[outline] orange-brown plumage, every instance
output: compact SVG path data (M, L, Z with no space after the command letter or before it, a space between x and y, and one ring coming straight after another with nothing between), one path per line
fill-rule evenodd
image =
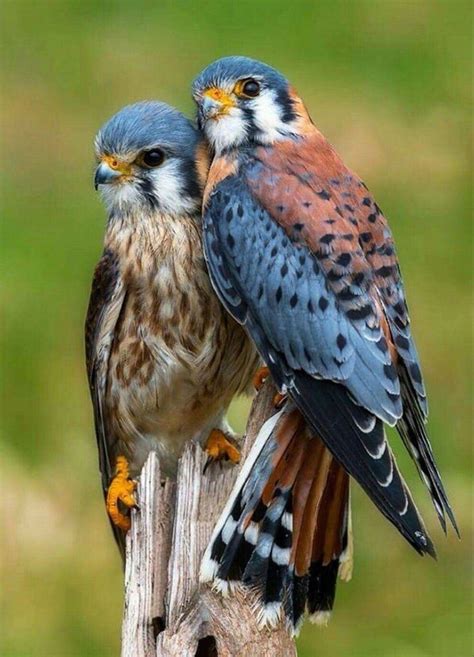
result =
M343 525L344 515L347 511L349 488L349 477L342 467L333 460L331 464L327 483L322 501L315 534L312 561L321 561L323 565L328 565L333 558L342 552L343 548L341 532Z
M326 483L327 473L331 459L330 455L319 440L315 439L310 442L307 448L305 460L294 490L294 510L293 514L294 520L294 544L293 548L295 559L295 571L298 576L304 575L308 570L311 559L314 528L317 522L318 509Z
M203 207L206 207L209 195L216 186L224 179L236 173L237 169L237 163L231 156L230 158L225 154L214 160L212 168L209 172L204 190L203 201Z

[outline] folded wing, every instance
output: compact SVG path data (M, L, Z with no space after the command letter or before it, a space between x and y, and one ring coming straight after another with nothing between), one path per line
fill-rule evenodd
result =
M289 153L277 148L257 149L254 158L246 157L238 176L230 176L219 184L210 197L204 216L206 255L214 285L226 307L249 331L279 386L287 389L313 428L339 462L359 482L380 509L419 552L433 553L433 547L385 439L382 422L397 426L430 491L443 527L445 512L454 521L423 425L426 409L426 397L408 319L401 280L390 231L382 215L362 183L343 166L331 149L327 153L326 178L316 175L313 152L305 156L300 145Z

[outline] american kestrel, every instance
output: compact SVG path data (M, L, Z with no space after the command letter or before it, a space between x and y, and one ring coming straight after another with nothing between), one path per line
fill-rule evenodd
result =
M360 178L348 168L313 123L301 99L282 74L263 63L242 57L228 57L210 64L192 85L201 127L213 153L204 199L203 222L205 253L213 285L228 311L249 332L281 393L288 396L287 406L263 430L216 529L202 565L202 578L224 588L228 580L241 580L259 589L264 603L263 620L274 622L284 610L289 625L296 628L305 610L323 622L332 606L337 573L347 576L350 535L348 474L355 478L380 510L419 553L436 553L386 440L383 423L396 427L429 490L441 524L446 530L445 513L456 526L426 432L427 400L416 349L411 333L404 290L392 235L383 213ZM301 413L310 428L303 427Z
M124 108L105 124L96 137L95 148L98 166L95 175L95 187L99 189L108 212L103 255L95 271L86 323L86 347L87 369L94 411L102 484L115 535L123 554L124 535L130 522L124 511L135 503L133 478L138 474L150 450L157 450L163 474L173 477L184 442L193 439L205 444L211 458L226 457L237 462L240 456L224 417L234 395L248 390L260 361L255 349L242 327L223 309L211 287L202 252L201 217L201 192L207 169L206 150L195 127L178 111L160 102L142 102Z

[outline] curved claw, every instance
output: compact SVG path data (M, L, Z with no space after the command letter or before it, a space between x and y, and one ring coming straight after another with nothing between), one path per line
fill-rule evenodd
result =
M206 470L211 461L229 460L235 464L240 462L241 455L237 446L225 433L218 429L213 429L208 438L204 448L208 455L208 461L205 466Z
M109 516L114 525L126 532L130 529L131 523L130 518L122 513L119 508L119 500L126 508L132 508L136 506L136 502L134 494L136 487L136 482L129 478L129 469L127 459L123 456L118 456L116 462L115 471L115 475L111 482L107 491L106 506Z

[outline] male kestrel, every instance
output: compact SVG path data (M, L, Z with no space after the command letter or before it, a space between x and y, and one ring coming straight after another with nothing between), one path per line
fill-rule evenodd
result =
M284 76L268 65L242 57L227 57L209 65L192 85L201 127L214 154L204 194L204 249L213 284L227 310L249 332L279 389L289 397L288 405L263 429L216 530L202 564L202 578L223 587L228 580L241 580L259 589L265 606L261 619L273 623L284 609L288 623L295 629L306 609L318 621L325 621L333 602L337 572L347 577L350 543L348 474L356 479L380 510L420 554L436 553L386 440L383 423L396 426L429 490L443 529L446 515L456 527L426 432L427 401L415 345L412 337L403 286L391 232L386 220L364 183L348 168L312 122L303 103ZM310 427L305 429L301 413Z
M86 324L86 346L87 368L94 411L102 484L116 538L123 554L124 532L129 528L129 519L123 512L135 503L133 477L138 474L150 450L157 450L164 475L173 476L184 442L193 439L206 442L210 458L226 457L238 462L239 452L230 437L225 415L232 397L248 388L259 362L258 354L243 329L224 310L212 290L203 258L201 239L201 191L207 168L206 153L197 130L181 113L159 102L142 102L124 108L107 122L97 135L95 147L98 164L95 176L95 186L100 190L108 212L104 251L95 271Z

